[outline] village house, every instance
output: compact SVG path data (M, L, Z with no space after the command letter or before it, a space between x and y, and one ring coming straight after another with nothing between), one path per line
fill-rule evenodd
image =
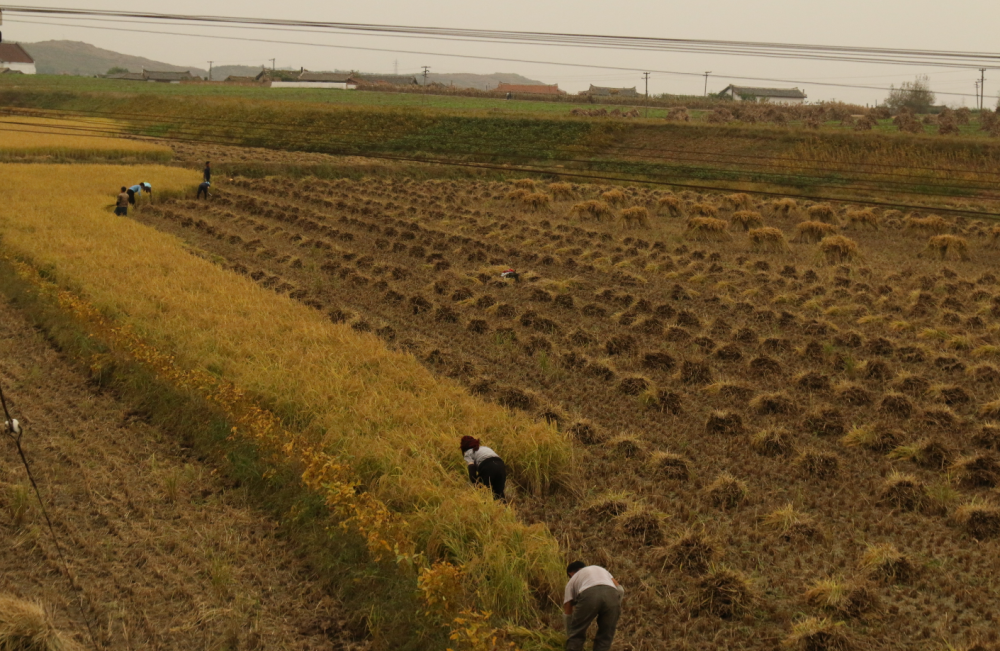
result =
M752 101L774 104L787 105L800 105L804 103L807 96L804 92L797 88L788 89L772 88L748 87L730 85L717 95L735 100Z
M193 75L188 71L153 71L143 70L142 72L136 73L130 72L107 75L105 78L109 79L131 81L142 81L158 83L171 83L178 84L184 81L201 81L201 77Z
M551 85L538 85L510 84L501 82L496 89L497 92L505 93L520 94L553 95L566 95L567 93L559 89L557 84Z
M354 81L358 84L400 86L405 86L420 85L417 77L410 75L382 75L363 73L358 73L353 75Z
M18 43L0 43L0 68L9 73L37 74L34 60Z
M579 93L585 95L603 97L638 97L639 95L635 87L629 88L620 88L602 87L591 85L589 90Z
M352 78L350 73L311 72L303 69L299 74L290 79L273 79L270 84L270 88L319 88L348 90L356 88L357 84Z

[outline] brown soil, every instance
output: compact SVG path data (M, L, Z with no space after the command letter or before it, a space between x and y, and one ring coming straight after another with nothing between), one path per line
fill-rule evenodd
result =
M342 610L329 588L301 560L294 545L281 538L276 523L250 507L243 491L227 487L211 468L187 453L172 435L145 424L114 399L97 393L5 301L0 307L0 373L10 409L25 427L25 448L67 558L70 575L66 577L34 496L24 517L17 517L17 496L28 484L10 441L0 439L0 593L43 603L52 611L56 626L90 648L79 604L83 603L101 649L364 649L365 645L351 642L342 629Z
M683 241L684 220L656 216L650 229L623 229L620 223L571 220L572 202L553 202L553 209L533 212L510 203L510 184L448 181L238 180L220 185L213 202L176 201L142 208L134 217L188 241L193 251L417 356L434 372L461 382L477 395L557 423L578 440L583 472L576 486L586 499L560 492L542 499L509 491L524 520L545 522L572 556L607 566L629 589L628 611L619 628L623 647L774 649L801 613L816 614L801 596L810 584L829 574L853 575L868 543L892 541L929 569L905 587L885 589L881 616L857 627L871 644L931 650L943 634L957 643L991 628L992 588L981 579L995 571L996 540L974 541L947 517L962 500L991 498L987 487L937 491L941 502L926 511L901 512L879 503L884 479L894 468L917 475L927 486L945 487L951 479L945 470L839 442L850 426L879 425L902 431L901 446L944 434L962 455L975 453L983 419L977 409L994 398L994 386L976 380L970 369L991 362L972 353L977 346L997 344L996 328L965 329L973 316L992 324L1000 310L984 242L987 225L962 220L950 228L973 241L973 261L946 263L919 256L926 239L904 236L898 221L878 231L851 231L865 258L848 266L823 265L814 245L794 245L789 253L752 255L743 234L719 244ZM719 562L753 578L762 606L726 620L705 613L700 579L664 566L657 547L694 528L721 542ZM931 392L902 403L891 386L908 373L965 393L969 400L951 405L951 425ZM818 524L807 544L762 525L763 517L791 503ZM705 489L725 472L747 483L746 504L723 511ZM617 519L594 517L585 506L610 491L622 494L632 510ZM754 436L768 430L787 432L785 453L770 456L752 450ZM690 471L670 477L649 461L657 452L682 455ZM780 216L754 199L767 224L790 234L803 215ZM722 217L731 212L715 196L681 195L685 213L698 203L710 204ZM655 194L627 187L625 205L655 206ZM638 515L657 541L630 535L624 519ZM836 460L836 472L814 472L815 464L794 462L808 450L808 459ZM869 399L849 401L833 389L848 382ZM578 200L595 199L605 188L574 186ZM520 283L499 278L508 265L521 272Z

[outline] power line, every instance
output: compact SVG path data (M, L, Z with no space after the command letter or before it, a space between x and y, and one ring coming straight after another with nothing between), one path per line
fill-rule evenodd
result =
M643 72L639 68L515 58L409 50L286 40L214 35L204 35L182 32L132 29L131 32L221 40L315 47L337 49L431 56L474 60L506 62L628 72ZM872 90L887 92L894 89L889 87L785 79L769 77L758 77L717 73L718 77L747 81L792 84L798 86L819 86L833 88ZM14 19L9 22L112 31L119 31L118 28L34 20ZM650 73L689 77L702 77L705 73L699 73L671 70L650 69ZM955 92L937 92L937 94L958 97L976 97L976 94Z
M610 46L622 49L642 49L707 53L722 53L738 56L779 56L783 58L860 57L859 62L925 65L935 61L939 64L978 67L985 63L1000 64L1000 54L987 52L799 44L791 43L662 38L588 34L473 29L318 21L266 19L256 18L82 9L10 6L7 12L34 15L57 15L74 17L129 18L155 21L170 20L215 25L262 26L287 28L302 27L335 31L388 35L418 35L439 38L465 38L477 40L548 45L563 44L594 46ZM910 59L906 57L924 57L920 59Z

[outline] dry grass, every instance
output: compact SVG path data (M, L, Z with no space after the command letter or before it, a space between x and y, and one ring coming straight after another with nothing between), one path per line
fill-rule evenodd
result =
M731 235L727 232L728 228L728 223L723 220L710 217L693 217L687 220L687 228L684 234L684 238L695 241L711 241L718 242L731 240Z
M978 540L985 540L995 538L1000 535L1000 508L992 504L982 501L973 501L959 507L954 514L954 520L972 537Z
M78 651L82 648L69 637L55 628L49 615L41 605L25 601L4 595L0 595L0 650L7 651Z
M796 225L795 234L791 241L801 243L813 243L818 242L828 236L836 235L837 227L832 224L819 221L805 221Z
M807 211L810 221L822 222L834 225L839 225L839 219L834 208L828 204L817 204L809 207Z
M952 235L937 235L929 238L926 250L942 260L946 260L949 253L958 258L964 261L969 260L968 247L968 242L963 238Z
M601 200L612 206L619 206L625 202L625 194L620 190L615 189L604 192L600 195Z
M656 213L661 214L665 211L672 217L680 217L682 213L681 201L676 197L671 195L660 196L656 203Z
M570 211L571 215L581 218L588 218L600 221L613 218L614 214L610 206L603 201L589 200L574 205Z
M649 213L645 207L638 206L634 206L621 211L619 218L625 228L631 228L635 227L646 228L650 228Z
M879 607L878 593L865 581L847 581L837 578L826 578L815 581L805 593L804 598L810 605L830 611L845 617L857 617Z
M726 509L736 508L746 503L749 497L749 490L745 482L727 473L722 473L704 490L715 507Z
M573 200L577 198L577 194L573 189L572 185L568 183L550 183L548 189L554 199L563 201L568 200Z
M927 494L923 483L915 476L911 474L905 474L894 471L885 480L880 491L879 499L881 503L905 511L917 510L923 506L927 499Z
M771 227L764 227L750 230L748 233L748 238L751 245L751 249L756 252L784 253L790 251L782 230Z
M675 568L690 575L699 576L708 572L713 561L719 554L716 544L702 533L687 529L666 547L656 550L654 554L662 569L669 567Z
M892 543L879 543L869 545L859 561L859 568L873 580L894 583L906 583L916 575L917 567L911 558L904 554Z
M784 507L776 510L766 516L762 521L765 525L777 531L783 539L789 540L814 537L820 532L814 519L809 515L799 511L790 503Z
M763 226L763 219L759 212L746 210L742 210L733 213L730 219L730 228L734 230L746 232Z
M873 210L869 209L863 210L849 211L846 216L849 226L853 228L866 228L874 230L879 230L879 218Z
M783 198L775 201L771 204L772 211L776 214L783 217L789 217L794 213L798 211L798 204L794 199L788 198Z
M737 570L724 567L714 567L698 582L700 591L698 609L723 618L731 618L735 616L740 616L750 611L759 601L759 596L756 590L747 577Z
M852 261L859 257L858 246L856 242L843 236L832 235L823 238L820 242L819 248L820 252L828 264L840 264Z
M788 636L782 640L782 647L797 651L850 651L852 645L845 631L845 626L843 622L837 622L829 618L810 617L795 624Z
M924 235L939 235L948 230L949 226L947 221L943 218L937 215L931 215L927 217L918 217L910 215L906 217L904 221L904 226L906 231Z

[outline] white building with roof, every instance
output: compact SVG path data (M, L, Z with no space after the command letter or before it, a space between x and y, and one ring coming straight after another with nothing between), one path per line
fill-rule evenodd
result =
M36 74L36 69L34 60L18 43L0 43L0 69L6 69L13 72L19 72L25 74Z
M755 101L765 103L785 105L802 105L807 97L803 91L797 88L785 89L775 88L750 87L730 85L718 94L735 100L748 101Z

